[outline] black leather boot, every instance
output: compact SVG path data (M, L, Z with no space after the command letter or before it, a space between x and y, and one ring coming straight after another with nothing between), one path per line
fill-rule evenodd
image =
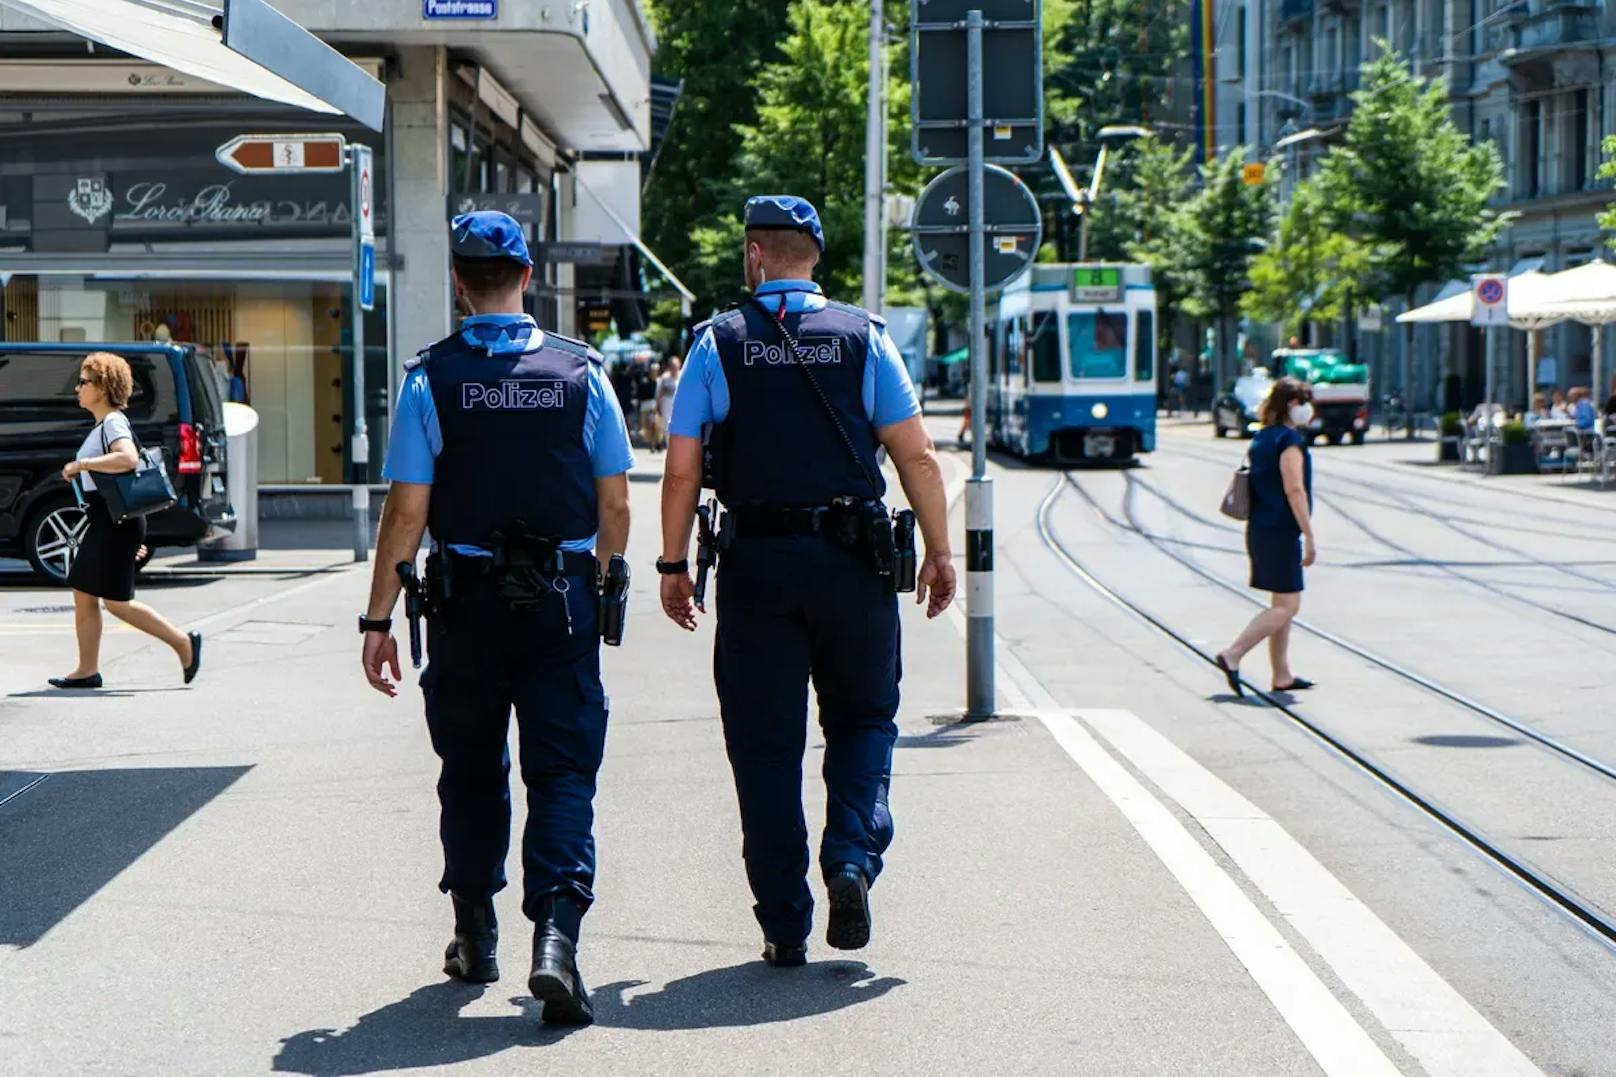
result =
M497 958L498 929L493 902L487 899L479 902L468 901L451 894L455 915L455 934L446 951L444 970L446 974L470 983L490 983L499 980Z
M800 967L806 965L806 944L782 944L765 940L762 957L765 962L774 968Z
M825 941L834 949L855 950L864 947L869 942L871 927L871 916L868 898L868 883L862 870L851 864L842 864L826 876L826 885L830 909Z
M568 1025L587 1025L593 1022L593 1012L589 997L576 963L576 951L584 908L566 897L553 895L544 899L535 927L532 969L529 980L530 990L534 997L544 1003L542 1017L545 1023Z

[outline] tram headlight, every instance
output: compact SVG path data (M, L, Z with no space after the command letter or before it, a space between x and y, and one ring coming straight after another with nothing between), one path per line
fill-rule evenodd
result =
M1091 409L1091 414L1094 419L1099 420L1103 420L1108 416L1109 412L1108 406L1103 402L1096 402Z

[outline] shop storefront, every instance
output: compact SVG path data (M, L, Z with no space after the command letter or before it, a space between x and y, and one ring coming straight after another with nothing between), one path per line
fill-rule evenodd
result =
M0 293L0 334L7 340L112 342L163 339L199 344L212 355L225 396L249 403L261 413L260 482L343 482L351 326L348 302L350 205L345 174L244 177L224 168L213 156L218 146L241 132L334 130L374 146L381 175L386 175L385 146L380 136L348 122L225 96L59 95L35 102L9 92L0 101ZM377 309L366 321L368 403L373 459L384 449L387 408L387 184L378 187L379 276Z

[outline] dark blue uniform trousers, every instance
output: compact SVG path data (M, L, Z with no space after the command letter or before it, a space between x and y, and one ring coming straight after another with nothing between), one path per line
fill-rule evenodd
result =
M803 941L811 929L813 903L806 879L809 859L801 792L806 733L807 687L811 677L817 695L824 741L823 776L827 791L827 813L819 859L824 872L846 862L858 866L873 884L894 833L888 799L901 670L896 596L863 557L812 537L741 539L721 556L715 670L727 752L734 774L743 833L743 856L759 922L767 939L787 945Z
M590 581L572 576L565 599L573 621L570 635L562 596L547 592L536 611L512 611L494 594L492 579L457 585L451 609L429 624L430 663L421 678L432 745L443 763L438 784L445 869L439 888L473 901L493 894L506 885L505 864L511 830L507 729L513 705L518 721L521 775L527 790L527 817L523 836L524 914L535 920L543 898L560 893L587 907L592 902L595 861L592 802L604 747L608 708L599 673L598 607Z

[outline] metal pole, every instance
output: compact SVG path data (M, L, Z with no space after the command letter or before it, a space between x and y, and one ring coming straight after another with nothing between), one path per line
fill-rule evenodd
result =
M1082 211L1079 217L1079 233L1078 262L1087 262L1087 249L1090 213L1092 209L1092 203L1086 192L1083 192Z
M358 155L351 146L347 153L350 182L352 273L350 310L352 351L351 378L353 409L352 420L351 465L354 563L362 563L368 560L370 541L369 527L368 438L365 414L364 313L361 301L361 245L360 206L362 195Z
M884 26L881 0L871 0L868 52L868 75L865 184L865 218L863 268L863 307L879 314L883 305L884 279L882 255L885 237L884 215L885 85L883 56Z
M988 378L985 329L984 115L982 61L983 12L973 9L967 13L967 40L970 297L970 336L972 431L972 474L965 491L967 595L967 718L989 718L995 713L996 703L994 643L993 532L992 485L986 475L985 414Z
M1491 325L1483 327L1484 355L1484 402L1480 432L1486 455L1485 473L1489 474L1494 473L1496 465L1493 436L1492 409L1496 399L1495 330Z

